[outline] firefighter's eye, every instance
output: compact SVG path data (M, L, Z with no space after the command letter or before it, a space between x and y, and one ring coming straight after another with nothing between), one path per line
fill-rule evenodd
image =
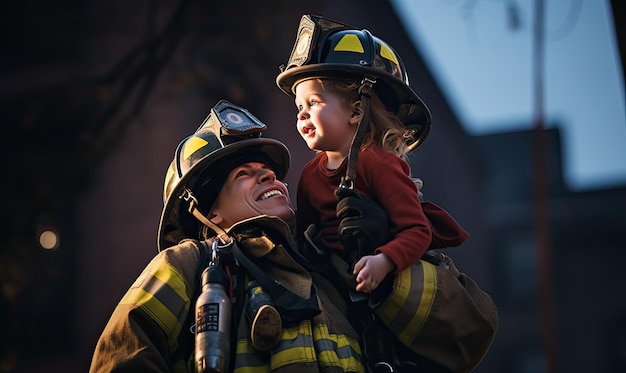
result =
M235 175L235 178L238 178L244 176L246 176L250 173L247 170L243 169L239 170Z

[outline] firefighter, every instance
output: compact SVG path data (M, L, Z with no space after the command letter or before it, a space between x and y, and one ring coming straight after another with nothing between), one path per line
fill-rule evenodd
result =
M260 137L266 126L245 109L224 100L218 103L195 133L182 141L167 172L164 185L164 204L157 239L158 253L146 267L116 307L97 343L89 372L201 371L232 372L260 371L267 372L366 372L358 335L346 318L346 304L333 285L322 276L310 272L292 237L294 217L284 179L289 168L290 154L280 141ZM261 308L267 310L269 322L255 319L268 328L269 340L278 327L278 339L259 346L253 340L255 318ZM366 200L354 201L369 210L368 218L380 216L381 225L387 218ZM260 298L255 299L259 287L249 285L257 283L263 288ZM281 316L277 327L272 315L275 311Z

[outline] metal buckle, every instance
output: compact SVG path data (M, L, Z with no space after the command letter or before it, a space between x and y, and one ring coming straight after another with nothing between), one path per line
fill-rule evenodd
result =
M187 202L188 202L189 206L188 207L188 211L193 214L196 209L198 205L198 201L189 188L185 187L184 187L179 198Z
M368 97L372 96L371 95L371 91L374 85L377 81L377 79L372 77L365 76L362 80L358 89L358 94L361 95L365 95Z
M343 176L340 181L339 188L349 189L349 190L353 189L353 182L351 178L347 176Z

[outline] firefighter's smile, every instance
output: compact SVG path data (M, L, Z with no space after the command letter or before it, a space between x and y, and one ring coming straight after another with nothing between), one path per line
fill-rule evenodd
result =
M265 200L272 197L279 195L280 196L284 196L284 194L281 190L277 189L272 189L270 190L265 192L260 195L256 200L259 201Z

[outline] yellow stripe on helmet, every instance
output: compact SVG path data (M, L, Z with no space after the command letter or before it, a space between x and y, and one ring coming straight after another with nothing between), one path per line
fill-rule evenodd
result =
M357 35L353 34L345 34L341 39L334 48L334 51L339 52L345 52L364 53L364 48L360 40Z
M380 55L385 58L395 63L395 65L400 65L396 55L390 47L385 43L381 40L380 41Z
M209 143L205 139L195 136L193 136L186 141L182 150L182 155L183 159L187 159L195 152L201 148L207 145Z

